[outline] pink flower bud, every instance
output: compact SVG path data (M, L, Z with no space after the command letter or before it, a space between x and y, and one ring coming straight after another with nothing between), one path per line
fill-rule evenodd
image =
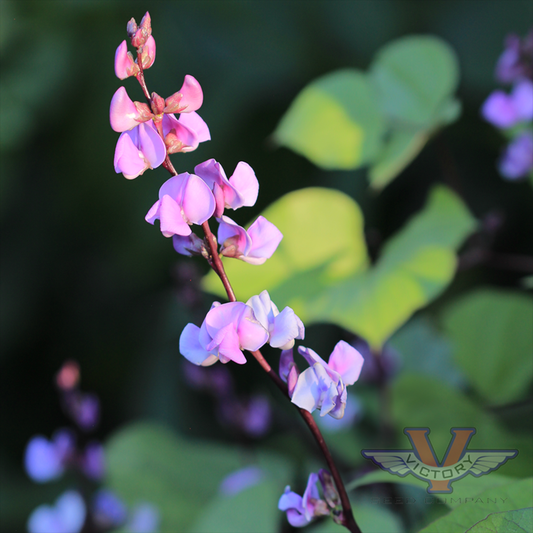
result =
M186 113L194 111L200 108L203 102L203 93L199 82L192 76L186 75L181 89L165 100L165 113Z
M153 36L150 36L147 41L142 50L141 56L143 69L147 69L151 67L155 61L156 51L156 44Z
M131 38L131 44L136 48L140 48L144 46L151 35L152 30L151 27L151 19L148 11L143 18L139 27L135 33Z
M127 33L131 40L137 31L139 29L138 28L137 24L134 18L131 18L129 22L127 24Z
M165 105L165 102L163 98L156 93L154 91L151 96L152 96L152 109L155 115L159 115L163 113L163 109Z
M127 44L125 40L119 45L116 51L115 58L115 73L118 78L122 80L128 77L137 75L139 68L136 64L131 53L127 51Z
M110 108L110 123L113 130L117 132L124 132L138 126L139 122L137 119L139 115L137 108L134 103L129 97L124 87L120 87L115 93L112 98Z

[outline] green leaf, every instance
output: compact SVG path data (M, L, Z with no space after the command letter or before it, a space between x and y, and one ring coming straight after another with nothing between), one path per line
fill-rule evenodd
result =
M459 75L458 61L454 52L448 44L436 37L430 36L407 36L387 44L377 53L370 70L382 108L394 120L403 123L427 128L442 120L442 114L452 116L452 112L445 112L442 110L452 105L447 103L458 85Z
M406 476L402 478L385 471L375 471L367 474L351 483L347 486L347 490L351 491L363 486L379 483L392 483L411 486L426 490L424 497L429 503L434 498L438 498L445 504L452 509L462 504L465 498L470 498L490 488L495 488L515 481L512 477L503 476L495 473L477 478L472 476L468 476L453 484L453 494L441 494L437 493L430 495L427 494L428 483L411 475Z
M467 533L499 533L504 531L507 533L530 533L533 529L533 508L527 508L510 511L489 514L486 519L482 520L467 530Z
M199 520L189 529L189 533L269 533L277 530L278 524L283 517L278 508L278 502L284 487L277 484L270 478L261 483L244 490L233 496L218 495L213 501L203 507Z
M353 169L370 162L379 149L384 129L384 122L376 101L373 89L366 74L351 68L331 73L312 82L300 92L283 117L274 134L278 143L289 148L306 157L318 166L327 169Z
M528 389L533 377L533 336L530 331L533 320L533 300L525 295L511 292L486 289L476 291L467 295L446 309L443 318L444 328L453 342L453 357L480 396L489 404L501 404L519 400Z
M402 429L407 428L430 428L429 437L438 459L442 460L452 437L450 432L451 428L475 428L476 432L468 448L479 450L506 450L519 449L519 455L508 461L498 470L498 474L523 477L532 475L533 467L531 460L531 436L520 437L509 432L499 425L494 416L484 411L464 394L452 386L445 384L439 379L423 375L405 373L394 382L391 388L392 417L396 428L398 428L398 442L406 444L401 449L409 448L410 444ZM471 480L473 484L483 488L483 478L494 474L488 474ZM453 483L452 488L459 487L463 482L465 478Z
M374 160L368 174L371 187L376 190L380 190L393 180L420 152L426 143L429 137L429 132L425 130L396 129L391 132L390 136L385 145Z
M190 441L182 439L165 427L147 423L138 423L127 427L114 435L106 446L106 455L108 470L108 486L119 494L130 505L143 501L152 503L158 507L162 516L161 531L183 531L202 513L208 500L216 494L219 484L226 475L242 466L238 451L220 446Z
M244 300L267 289L279 308L290 305L305 323L329 322L337 324L364 337L376 349L418 309L425 305L445 288L454 275L456 260L454 250L474 226L474 221L460 200L450 191L440 186L433 190L424 209L419 213L395 236L388 242L377 265L369 270L363 231L362 215L356 203L344 194L327 189L311 188L289 193L269 207L263 214L283 232L284 238L274 256L263 265L253 266L237 261L225 261L227 273L235 288L238 299ZM204 289L223 296L223 290L216 276L211 272L204 280ZM332 220L340 230L335 233Z
M533 506L533 479L529 478L486 490L475 497L472 501L464 503L453 510L447 515L437 520L422 530L420 533L445 533L465 531L472 526L492 513L497 512L511 511ZM497 531L510 531L504 528Z

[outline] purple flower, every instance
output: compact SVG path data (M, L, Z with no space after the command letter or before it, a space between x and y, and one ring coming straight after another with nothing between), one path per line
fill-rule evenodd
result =
M511 93L507 94L500 90L493 92L484 103L481 111L483 116L487 121L500 128L509 128L522 121L529 121L533 119L533 82L527 80L523 80L516 84Z
M281 497L278 504L279 510L286 512L288 522L294 527L302 527L310 523L315 517L329 515L330 511L326 502L320 498L317 486L316 485L319 478L316 473L311 473L303 497L291 491L289 486L286 487L284 493Z
M242 302L233 302L222 304L215 302L206 317L200 328L190 323L185 327L180 337L180 353L191 362L197 365L208 366L214 364L219 358L222 363L226 363L231 360L239 364L246 364L246 359L241 350L245 349L251 351L257 350L265 344L268 339L268 332L255 318L252 308Z
M531 78L533 75L533 30L531 30L521 43L519 36L514 34L509 35L505 41L505 48L498 60L496 67L496 76L499 81L503 83L511 83L524 78Z
M272 347L286 350L293 347L295 339L303 339L305 335L305 329L303 323L290 307L285 307L281 313L280 313L277 307L271 300L268 293L265 289L260 295L254 296L247 301L246 305L250 306L253 310L255 317L268 333L268 342Z
M219 220L218 240L221 244L220 253L227 257L233 257L254 265L259 265L264 263L274 253L282 239L283 235L275 225L269 222L266 218L259 216L250 227L247 231L228 217L223 215Z
M527 131L514 138L507 147L499 163L499 171L504 177L510 180L516 180L527 176L527 174L533 170L533 132Z
M122 173L128 179L133 179L144 173L148 169L152 169L161 165L166 157L166 149L165 144L161 138L152 122L145 122L137 125L134 129L123 132L119 138L116 147L114 159L114 166L116 173Z
M105 455L103 446L97 442L90 442L86 447L83 455L81 459L81 467L86 476L95 480L100 480L104 477L106 468Z
M211 217L215 208L215 200L212 193L203 180L193 174L183 173L171 178L162 185L159 192L159 200L154 204L145 217L146 221L153 224L156 219L160 219L160 230L166 238L175 235L187 236L191 234L190 224L201 224Z
M75 491L67 491L57 499L55 506L42 505L36 508L32 513L29 518L27 526L29 533L78 533L82 528L85 521L86 510L84 502L81 496Z
M127 517L127 508L123 501L112 491L108 489L101 489L93 496L92 507L92 516L94 521L100 528L105 530L121 526L125 521Z
M362 405L358 398L354 395L349 393L347 395L347 400L344 415L341 419L330 417L321 416L316 420L321 430L330 433L335 433L351 427L358 421L359 421L362 415Z
M200 164L195 167L195 173L202 178L213 192L216 199L216 207L215 216L220 219L226 207L235 210L243 206L253 206L257 200L259 184L253 170L246 162L239 162L232 176L228 179L221 165L213 159L211 159Z
M220 493L226 496L233 496L251 487L256 485L262 481L264 477L264 473L258 466L252 465L236 471L228 475L221 483L219 489Z
M158 509L152 504L144 502L139 504L133 509L130 517L124 529L129 533L155 533L159 530L160 516Z
M245 433L251 437L258 438L266 434L271 424L271 408L268 399L262 395L253 395L250 399L244 410L241 425Z
M327 363L313 350L300 346L298 350L311 366L299 375L291 399L296 405L312 413L316 409L321 409L321 416L328 414L335 418L343 418L347 398L346 385L352 385L359 377L364 360L360 353L344 341L340 341L335 347Z
M174 234L172 237L173 242L173 246L176 252L182 255L189 256L198 255L202 255L204 248L204 241L195 234L191 232L191 234L187 236L178 235Z
M24 463L26 471L33 481L40 483L46 482L58 478L63 474L67 463L74 453L74 437L68 430L61 430L56 433L51 441L40 435L33 437L28 444L25 453Z
M181 114L178 120L173 114L164 114L162 121L162 128L168 153L187 152L195 150L198 146L200 142L204 142L210 140L210 134L208 126L202 118L195 112L189 112Z

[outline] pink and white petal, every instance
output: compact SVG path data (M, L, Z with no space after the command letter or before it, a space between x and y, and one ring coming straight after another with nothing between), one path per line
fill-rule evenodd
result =
M166 147L164 142L157 131L152 121L139 124L139 147L151 168L156 168L162 164L166 157Z
M249 257L267 259L271 257L276 250L284 236L275 225L262 216L259 216L250 227L248 230L248 234L252 241L252 245L247 255Z
M208 366L203 364L214 356L203 347L199 340L200 328L189 322L182 331L179 341L179 351L189 361L199 366L201 365Z
M301 322L292 309L286 306L283 311L274 318L273 328L270 329L270 338L269 343L271 347L278 348L287 349L290 342L294 346L294 339L299 338L300 332L300 328L299 326Z
M193 112L200 108L203 102L203 92L199 83L192 75L186 75L182 86L178 92L183 95L180 101L180 108L182 113L188 113Z
M309 348L303 346L299 346L298 351L306 360L309 364L311 366L317 363L327 367L327 363L313 350Z
M128 67L130 67L130 60L127 54L127 44L125 39L118 47L115 54L115 59L114 63L115 73L118 78L122 80L130 76L128 72Z
M189 223L201 224L210 218L213 214L216 206L213 194L205 182L193 173L189 177L185 185L182 202L182 207L184 215Z
M239 162L233 174L229 179L229 182L237 192L239 197L239 206L230 206L234 209L243 206L253 206L257 200L259 184L254 171L251 166L244 162Z
M166 194L160 201L159 213L160 227L162 234L166 237L170 237L175 234L185 236L187 236L191 234L190 226L184 221L181 211L180 205L173 199Z
M213 306L207 314L204 322L206 326L207 331L213 339L219 330L225 327L229 324L234 324L235 329L236 329L238 321L244 309L245 304L241 302L231 302L224 304L220 304L217 306Z
M114 168L117 173L122 173L128 179L133 179L137 177L147 170L148 166L142 154L132 139L132 132L128 131L121 134L117 142L114 159Z
M317 376L313 367L309 367L299 375L291 400L295 405L312 413L319 405L321 392L319 379Z
M240 341L241 348L251 351L255 351L261 348L268 340L268 332L256 319L250 306L245 306L245 309L240 318L237 330Z
M133 128L139 124L135 119L138 115L138 111L133 102L129 97L124 87L120 87L115 93L112 98L110 108L110 123L113 130L117 132L123 132Z
M334 370L339 373L343 381L347 385L353 385L359 378L364 361L363 357L355 348L344 341L339 341L335 347L329 359L328 365Z
M147 55L150 57L150 61L146 64L143 60L144 69L150 68L153 64L155 60L156 56L156 43L154 38L151 35L147 40L143 48L143 56Z
M223 329L224 333L223 337L219 345L219 356L222 363L226 363L230 360L238 364L245 364L247 361L241 349L239 337L232 324Z
M187 180L190 175L186 172L177 175L170 178L160 187L159 194L160 199L167 195L175 200L180 204L182 198L185 185Z

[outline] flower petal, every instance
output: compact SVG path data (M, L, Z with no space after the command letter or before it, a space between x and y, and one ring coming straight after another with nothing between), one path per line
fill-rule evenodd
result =
M339 373L343 381L347 385L353 385L359 378L364 361L363 357L355 348L344 341L339 341L335 347L329 359L328 364L332 369Z
M110 108L110 123L113 130L117 132L123 132L133 128L139 124L135 119L138 115L138 111L133 102L129 97L124 87L122 85L115 93L112 98Z

